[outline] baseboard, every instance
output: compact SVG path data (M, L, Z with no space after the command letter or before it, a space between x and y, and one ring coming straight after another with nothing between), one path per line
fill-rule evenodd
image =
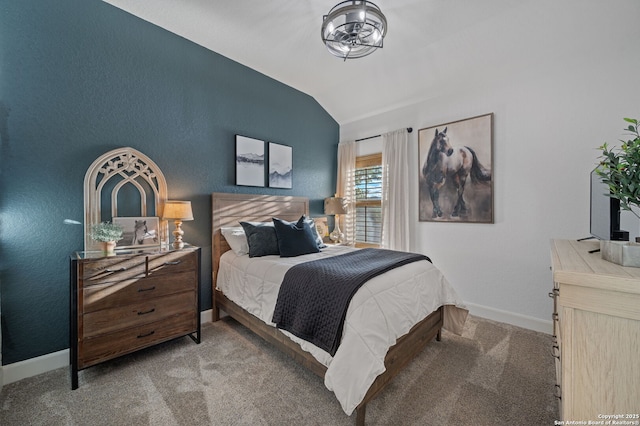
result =
M464 302L469 310L470 314L480 317L509 324L543 333L552 334L553 330L553 324L551 320L545 320L516 313L476 304Z
M69 349L65 349L60 351L32 358L22 361L6 365L2 367L3 373L3 384L5 385L30 377L59 368L64 367L69 365Z
M65 349L60 351L2 366L2 370L0 376L1 379L0 384L5 385L27 378L63 367L69 366L69 349ZM201 321L203 324L212 321L212 310L201 311Z

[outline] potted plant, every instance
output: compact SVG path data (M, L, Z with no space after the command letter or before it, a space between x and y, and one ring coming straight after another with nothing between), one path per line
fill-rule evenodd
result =
M109 255L115 254L115 250L116 242L122 239L123 235L123 229L120 225L109 222L103 222L92 225L90 233L90 238L95 241L101 242L103 247L104 254Z
M628 118L623 118L629 125L626 129L629 133L630 139L626 141L621 140L622 144L618 150L609 147L606 142L598 148L602 151L599 165L595 171L601 179L609 188L611 197L620 200L620 209L631 211L634 215L640 219L640 216L631 207L640 207L640 147L639 120Z

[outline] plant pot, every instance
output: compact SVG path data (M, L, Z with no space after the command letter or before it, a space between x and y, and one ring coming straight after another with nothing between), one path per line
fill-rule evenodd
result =
M636 267L640 267L640 244L626 241L612 241L600 240L600 250L603 259L622 266Z
M113 256L115 255L116 241L108 241L104 242L101 242L102 246L103 254L107 256Z

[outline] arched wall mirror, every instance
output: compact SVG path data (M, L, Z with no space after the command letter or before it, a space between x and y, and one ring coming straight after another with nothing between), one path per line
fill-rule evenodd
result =
M90 238L91 226L97 223L125 217L158 217L158 244L164 247L168 244L168 225L166 220L161 220L163 208L168 196L167 185L163 174L159 168L152 160L142 153L130 147L124 147L107 152L94 161L87 171L84 181L84 242L85 250L100 250L100 244Z

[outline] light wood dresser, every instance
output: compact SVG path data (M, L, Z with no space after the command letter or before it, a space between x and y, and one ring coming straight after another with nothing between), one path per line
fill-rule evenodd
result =
M199 301L201 248L188 246L180 250L167 250L118 252L116 256L105 257L99 252L78 252L71 255L70 274L70 356L72 389L78 388L78 371L105 361L175 338L189 335L196 343L200 343L200 305Z
M599 248L599 241L551 240L551 251L554 288L550 295L554 300L554 344L553 351L556 358L557 392L560 402L561 420L581 422L595 422L611 420L632 422L627 424L638 424L640 415L640 268L623 267L602 259L599 252L590 252Z

